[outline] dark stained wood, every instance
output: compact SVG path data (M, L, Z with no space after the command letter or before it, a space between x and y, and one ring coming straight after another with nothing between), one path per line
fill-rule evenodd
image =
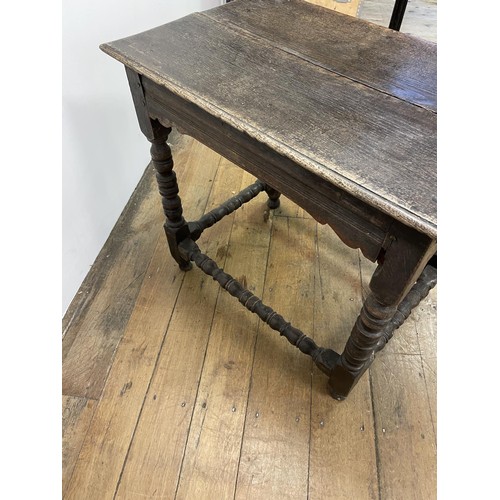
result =
M147 111L143 85L141 76L126 67L127 75L140 127L142 131L151 143L151 160L156 172L156 177L162 201L163 209L166 219L164 227L170 251L182 270L190 270L191 262L183 260L178 251L178 243L189 235L189 230L183 215L182 205L178 192L177 178L173 169L174 165L171 149L167 142L168 137L172 129L164 126L157 120L151 120Z
M350 336L342 353L330 375L329 388L333 397L340 400L346 397L373 361L375 353L379 349L386 330L397 312L397 306L408 293L418 279L428 262L434 254L436 250L435 242L418 234L406 227L395 225L389 237L391 243L379 263L370 281L370 292L365 300L360 314L357 319Z
M162 238L152 261L153 247L162 232L163 217L153 170L148 168L147 185L131 199L132 219L120 224L77 295L65 321L65 353L72 362L65 367L65 390L108 385L97 401L66 395L63 407L63 495L67 498L215 498L244 498L343 499L436 498L435 392L435 290L415 309L343 404L332 401L325 388L325 376L303 357L209 279L197 271L183 275L169 258ZM354 250L344 247L328 227L316 224L284 194L280 210L268 211L262 194L233 214L203 233L197 244L227 272L311 335L317 343L341 351L368 290L368 279L376 267ZM224 160L216 170L220 157L186 136L182 139L189 153L172 146L186 220L199 217L256 180ZM377 228L379 266L389 264L394 224L382 224L378 212L358 211L355 199L344 203L344 194L337 188L329 202L327 182L315 193L312 173L304 199L339 205L343 209L335 214L345 227ZM283 167L274 169L272 175L285 179L292 165L276 154L271 159ZM256 139L251 150L238 149L238 155L253 159L260 146ZM114 328L128 321L133 307L130 324L114 357L116 345L124 330ZM152 262L143 278L130 282L137 271ZM218 125L216 118L204 133L207 138ZM267 171L265 163L254 162L255 170ZM166 112L161 118L164 127L170 128ZM142 289L136 298L132 291L136 285ZM143 97L150 113L152 100ZM363 275L367 281L364 292L360 284ZM397 311L390 322L401 321ZM314 0L325 5L334 0ZM252 6L251 0L235 2ZM234 146L226 137L228 151ZM299 190L300 176L293 187ZM318 211L329 213L326 205ZM157 341L166 335L160 348ZM190 132L195 127L186 120ZM196 130L205 128L206 120Z
M233 28L264 39L271 45L341 75L430 110L437 111L436 45L430 42L418 41L387 29L367 23L359 23L355 18L298 0L261 0L248 2L246 6L235 4L225 9L213 9L202 13Z
M132 97L136 111L137 116L140 129L149 141L153 141L157 137L159 128L150 118L147 110L145 97L141 75L131 70L130 68L126 67L126 72Z
M267 185L266 184L265 189L265 190L269 197L268 203L268 207L271 209L275 209L279 207L280 205L280 197L281 193L273 188Z
M261 181L257 181L226 201L222 204L205 214L197 221L189 223L190 240L196 241L201 236L202 232L212 226L223 218L229 215L246 203L254 198L265 189L265 185Z
M230 125L297 163L305 170L354 195L361 200L434 237L436 233L436 115L431 111L328 70L271 45L261 38L236 31L204 15L194 14L164 26L102 46L103 50L152 81L176 94L222 122ZM429 45L424 42L406 37L416 54ZM386 29L371 26L381 39L386 36ZM227 7L244 9L245 2L237 2ZM396 55L392 61L397 67L401 58ZM306 4L296 3L306 9L318 10ZM326 15L336 17L341 15L321 10ZM388 78L387 82L397 86L399 81ZM360 20L351 20L361 25L367 25ZM420 61L411 59L417 68Z
M348 17L345 26L340 16L299 1L253 0L215 9L207 14L193 14L175 22L100 47L125 65L141 129L152 144L151 151L167 221L165 227L171 254L185 271L191 260L239 301L306 354L329 376L329 393L339 400L347 396L370 365L390 326L398 324L397 307L418 279L437 247L436 178L435 46ZM370 281L370 290L342 354L321 348L203 254L195 241L200 233L264 189L269 193L269 208L277 207L280 192L297 202L321 222L329 224L345 243L379 264ZM219 207L205 219L191 224L184 221L171 152L166 140L173 124L261 179L251 187ZM322 45L311 39L315 20L319 23L324 14L327 22L321 31L333 30L341 57L326 55ZM306 48L302 47L298 26L293 31L289 21L276 37L273 29L289 16L311 20L301 26L300 33L308 32ZM269 21L267 33L262 31L259 20L262 15Z
M159 127L155 133L155 137L151 141L151 158L156 171L156 177L162 201L163 209L166 219L164 227L170 251L182 270L186 270L190 269L190 263L182 258L178 251L178 244L189 235L189 231L188 226L183 216L183 211L181 202L178 192L177 178L173 168L173 160L171 150L166 141L171 130L163 127L158 123Z

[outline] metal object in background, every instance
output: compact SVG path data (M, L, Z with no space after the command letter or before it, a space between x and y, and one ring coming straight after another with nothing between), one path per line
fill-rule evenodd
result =
M394 30L399 31L403 20L408 0L396 0L391 17L390 23L389 24L389 28Z
M391 17L390 23L389 24L389 28L394 30L399 31L403 20L408 0L396 0ZM230 2L233 0L226 0L225 4ZM347 0L337 0L344 3Z

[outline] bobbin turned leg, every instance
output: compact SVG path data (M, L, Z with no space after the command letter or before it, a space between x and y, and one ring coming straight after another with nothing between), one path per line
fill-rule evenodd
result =
M151 144L151 153L152 163L156 171L156 175L166 220L164 227L170 251L182 270L189 270L193 266L180 255L178 245L184 239L190 236L189 228L182 214L182 207L175 173L172 169L174 165L171 150L166 141L172 129L163 125L157 120L150 117L147 106L147 101L142 83L142 76L126 66L126 71L139 124L141 130Z
M391 237L392 243L380 260L377 268L372 277L370 284L371 291L365 301L344 349L331 372L328 384L330 395L339 400L345 399L364 373L372 363L376 352L384 341L384 334L391 326L391 321L395 316L402 298L406 296L421 274L425 266L435 251L435 242L413 232L407 228L399 227Z
M330 393L335 398L341 400L346 398L349 393L369 366L373 360L376 347L383 335L384 327L388 324L396 310L396 305L386 305L372 292L365 301L341 356L333 370L328 383Z
M164 227L170 251L172 255L182 270L189 270L192 266L191 262L186 260L180 255L178 246L181 241L190 236L190 232L187 224L183 216L183 211L175 172L173 170L174 164L170 147L166 141L172 128L165 128L159 124L155 129L155 138L151 140L151 156L153 165L156 171L156 177L159 189L162 199L163 210L166 217Z

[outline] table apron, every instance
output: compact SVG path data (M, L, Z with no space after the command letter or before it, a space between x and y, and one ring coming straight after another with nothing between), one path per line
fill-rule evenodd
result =
M331 226L344 243L353 248L359 248L368 259L375 262L387 243L393 218L388 215L358 199L286 157L274 151L270 147L174 93L141 75L140 79L143 89L146 112L151 119L156 119L165 126L175 126L180 132L191 136L272 187L300 206L319 222Z

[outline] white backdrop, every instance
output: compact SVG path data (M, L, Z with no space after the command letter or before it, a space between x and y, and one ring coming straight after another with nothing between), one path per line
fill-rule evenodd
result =
M64 313L90 268L139 180L148 162L149 146L138 126L123 66L99 50L99 44L137 33L171 21L195 11L205 10L223 3L219 0L64 0L63 5L63 95L62 106L63 142L62 161L63 170L62 271L62 309Z

